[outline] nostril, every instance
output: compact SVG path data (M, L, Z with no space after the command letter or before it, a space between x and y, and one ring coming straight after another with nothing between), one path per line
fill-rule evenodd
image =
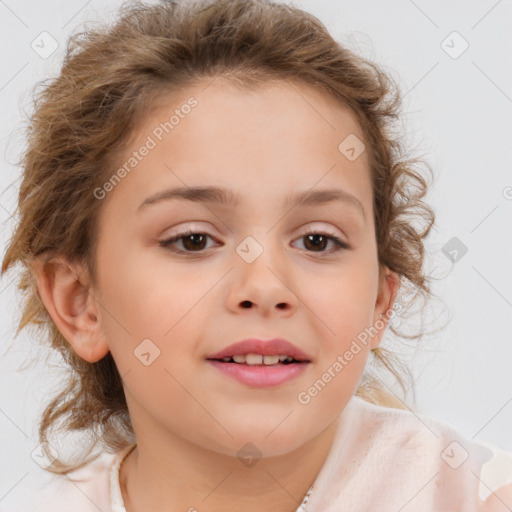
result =
M243 301L242 303L242 307L251 307L251 302L249 301Z

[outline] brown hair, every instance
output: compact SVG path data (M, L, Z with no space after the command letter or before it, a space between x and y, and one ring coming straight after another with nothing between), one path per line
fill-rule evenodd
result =
M91 192L105 183L117 155L139 122L163 92L180 90L202 78L222 76L240 87L272 80L297 80L316 87L352 110L362 127L369 155L378 256L381 272L384 266L401 276L400 302L408 291L414 291L410 304L420 295L426 298L433 296L423 271L424 241L434 222L434 213L423 200L428 188L426 179L414 167L422 160L404 157L403 143L392 135L392 122L398 118L402 98L398 87L388 73L337 43L317 18L301 9L264 0L212 0L206 1L167 2L159 5L124 3L115 24L76 33L70 38L60 74L34 94L34 112L27 126L27 147L20 162L24 172L18 199L19 220L3 259L2 274L17 261L22 264L18 289L23 293L24 302L16 335L32 323L54 349L61 354L68 368L67 386L47 405L39 426L39 438L45 448L49 432L95 432L94 443L86 455L98 444L108 451L116 451L135 441L119 374L111 354L92 364L77 356L53 322L40 297L29 263L36 257L49 257L59 254L86 265L94 284L97 224L101 204ZM390 407L406 408L401 400L386 390L378 378L364 375L356 394L368 401ZM380 347L373 351L374 360L393 374L404 391L407 371L392 352ZM98 455L68 466L57 459L47 470L64 474L94 459ZM416 339L422 336L399 333L391 323L390 329L397 337ZM423 228L413 225L413 218L424 222ZM406 316L407 307L403 307L400 316Z

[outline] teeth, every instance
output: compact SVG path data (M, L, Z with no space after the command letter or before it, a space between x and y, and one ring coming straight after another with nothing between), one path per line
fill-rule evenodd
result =
M263 361L265 365L273 365L278 363L279 361L279 356L277 355L266 355L264 356L263 357Z
M246 354L245 356L245 360L246 364L251 365L259 365L263 364L263 362L264 356L259 354Z
M272 355L250 354L244 355L235 355L231 357L233 358L227 357L222 359L222 361L227 362L231 361L231 359L236 363L240 364L255 365L276 365L280 362L285 362L283 361L291 362L293 359L293 357L285 355Z

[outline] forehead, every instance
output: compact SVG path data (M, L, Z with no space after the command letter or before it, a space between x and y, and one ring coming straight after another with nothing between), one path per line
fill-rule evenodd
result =
M283 135L276 141L285 148L288 141L292 140L325 138L325 143L330 145L350 134L365 142L365 135L354 112L344 103L317 86L295 79L276 79L259 82L238 83L221 76L203 78L175 91L155 94L145 112L140 118L131 138L132 145L136 145L152 132L158 138L173 139L177 144L182 137L195 137L198 148L227 134L241 135L251 129L251 140L247 140L246 149L252 144L279 133ZM192 109L187 105L192 101L196 104Z
M340 148L351 137L363 144L364 136L353 112L325 92L302 82L283 80L241 87L218 76L214 79L205 79L175 92L159 95L138 125L117 163L121 165L129 160L134 151L145 146L151 140L151 148L116 189L114 195L119 195L122 189L129 189L136 209L144 198L170 186L218 186L269 200L314 187L316 182L322 189L342 184L363 202L368 200L369 174L366 150L355 160L349 160Z

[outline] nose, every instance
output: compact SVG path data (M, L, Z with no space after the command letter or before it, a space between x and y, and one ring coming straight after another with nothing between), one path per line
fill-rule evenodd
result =
M290 268L283 259L279 261L277 257L271 257L272 250L266 248L253 262L247 262L236 254L235 267L230 273L231 285L227 297L228 309L237 313L251 314L250 309L262 316L266 317L278 314L282 316L291 316L297 308L299 300L294 286L292 272Z

